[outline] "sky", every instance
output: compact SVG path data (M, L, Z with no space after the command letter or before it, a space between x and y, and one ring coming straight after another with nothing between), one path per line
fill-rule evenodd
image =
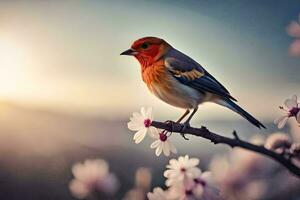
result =
M300 12L300 2L296 0L278 1L265 0L241 1L230 0L226 1L211 0L187 1L140 1L136 0L120 1L65 0L57 1L27 1L1 0L0 5L0 99L26 105L43 107L70 112L78 112L90 115L97 115L114 118L123 117L145 105L153 107L161 112L157 114L164 117L177 116L183 111L163 103L151 94L142 81L138 62L131 57L119 56L120 52L128 49L133 41L143 36L155 36L163 38L173 46L196 60L228 88L232 95L239 100L239 104L254 115L263 120L272 120L280 111L276 108L287 98L294 94L300 94L300 58L292 57L288 54L288 49L293 39L284 31L291 20L297 20ZM202 105L198 119L240 119L237 115L215 105Z

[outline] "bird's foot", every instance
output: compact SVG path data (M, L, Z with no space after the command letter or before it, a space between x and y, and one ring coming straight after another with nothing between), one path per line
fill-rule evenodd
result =
M186 128L190 127L190 126L189 122L185 122L183 125L182 130L181 128L181 133L180 133L182 137L186 140L190 140L185 136L185 133L184 133L186 129Z
M171 135L174 129L174 124L175 122L171 120L168 120L163 123L167 124L171 124L171 130L169 131L165 129L165 131L164 129L162 133L167 134L169 133Z

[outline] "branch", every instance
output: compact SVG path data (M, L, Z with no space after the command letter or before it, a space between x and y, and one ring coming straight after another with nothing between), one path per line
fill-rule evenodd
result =
M282 155L275 152L267 149L263 146L258 146L242 140L240 139L235 131L233 133L234 138L225 137L215 133L211 132L205 127L202 126L201 128L185 127L184 132L182 131L184 126L182 124L173 122L171 123L165 123L161 122L153 121L151 125L157 128L164 129L170 132L175 132L183 134L188 134L204 138L209 140L213 143L216 144L223 143L221 144L226 144L233 148L234 147L240 147L251 151L256 152L271 158L284 166L292 173L300 178L300 168L299 168L294 164L293 164L291 160Z

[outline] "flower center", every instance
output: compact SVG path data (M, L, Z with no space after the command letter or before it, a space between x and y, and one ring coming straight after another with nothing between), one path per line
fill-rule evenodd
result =
M297 115L300 110L300 108L296 107L293 107L290 111L289 109L290 116L297 116Z
M181 169L180 167L180 171L183 173L186 172L186 169L182 167Z
M160 133L159 135L159 139L163 142L165 142L167 139L167 135L163 133Z
M186 190L185 193L187 196L193 195L193 194L192 190Z
M144 121L144 125L146 128L150 127L151 123L151 120L149 119L145 119Z
M203 179L199 178L195 178L194 181L196 184L202 184L200 185L205 186L206 184L206 183Z

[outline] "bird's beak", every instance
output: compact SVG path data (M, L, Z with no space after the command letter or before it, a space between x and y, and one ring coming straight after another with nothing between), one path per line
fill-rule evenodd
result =
M138 52L132 49L129 49L125 51L120 54L121 55L136 55Z

